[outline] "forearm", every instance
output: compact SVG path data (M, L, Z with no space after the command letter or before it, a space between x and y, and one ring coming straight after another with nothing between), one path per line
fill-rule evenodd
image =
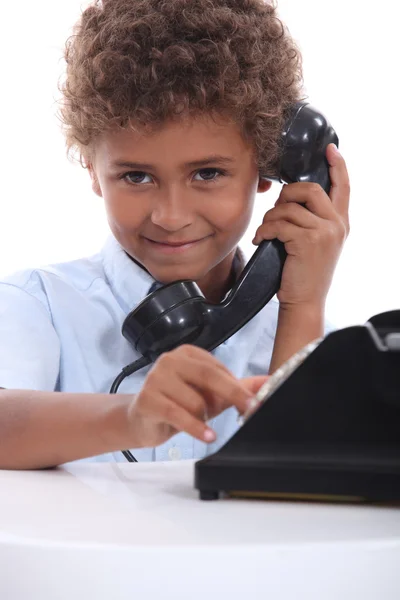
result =
M279 312L277 329L269 372L271 374L276 370L294 354L313 340L324 335L324 306L320 307L306 307L286 308L280 307Z
M125 448L128 443L127 406L132 399L132 395L85 394L20 390L0 390L0 469L34 469L54 466L67 462Z

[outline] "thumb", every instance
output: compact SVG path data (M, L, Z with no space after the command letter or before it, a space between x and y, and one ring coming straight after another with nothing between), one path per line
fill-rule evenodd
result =
M269 379L269 376L263 376L259 375L261 376L256 376L244 378L243 377L242 381L244 385L249 391L252 394L256 394L264 383Z

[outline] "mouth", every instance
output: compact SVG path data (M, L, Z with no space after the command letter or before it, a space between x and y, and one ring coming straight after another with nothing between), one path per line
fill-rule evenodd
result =
M184 252L193 248L199 245L206 240L212 236L206 236L199 239L190 240L174 241L159 241L144 237L145 243L156 251L168 254L172 254L177 253Z

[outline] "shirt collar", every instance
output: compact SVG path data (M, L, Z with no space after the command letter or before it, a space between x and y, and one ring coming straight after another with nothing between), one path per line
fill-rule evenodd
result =
M102 260L105 274L109 284L119 304L127 314L139 304L149 292L150 287L154 284L155 280L151 275L131 259L120 245L113 235L110 235L106 241L101 251Z
M135 308L149 293L162 286L159 282L154 279L146 270L141 267L130 258L112 234L110 234L105 243L101 251L101 255L105 274L109 284L118 302L126 314ZM237 248L233 262L233 267L235 274L235 281L237 280L246 262L245 256L240 248Z

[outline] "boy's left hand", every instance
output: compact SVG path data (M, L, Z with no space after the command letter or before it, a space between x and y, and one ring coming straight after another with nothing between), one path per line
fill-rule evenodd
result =
M287 255L283 271L280 289L277 295L281 307L288 308L299 305L324 308L325 301L342 248L349 232L349 218L348 214L350 190L349 178L345 162L334 143L327 146L326 156L330 165L331 190L328 196L319 184L302 182L284 185L275 206L265 214L262 225L258 228L253 243L257 244L264 240L271 240L277 238L284 243Z

